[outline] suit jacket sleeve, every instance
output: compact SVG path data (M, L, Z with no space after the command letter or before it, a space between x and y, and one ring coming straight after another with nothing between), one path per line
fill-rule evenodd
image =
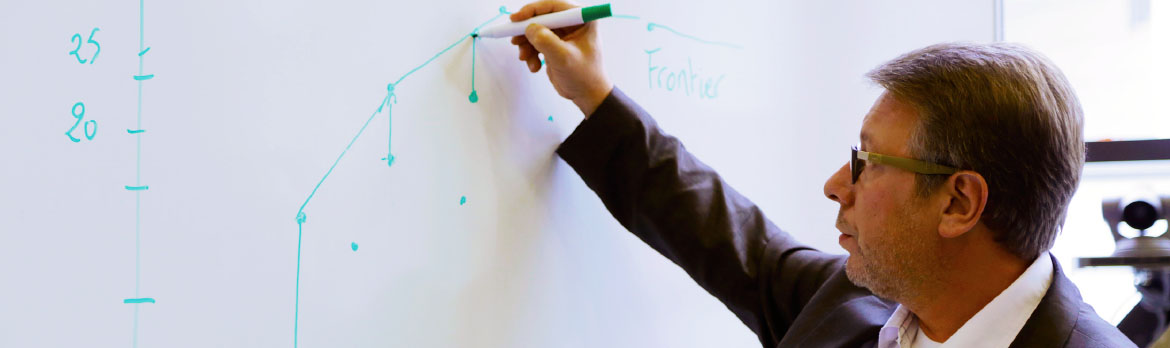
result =
M830 275L841 268L841 258L827 255L801 244L767 220L758 207L733 189L714 171L689 153L677 139L664 133L648 113L615 88L594 113L566 139L557 152L598 196L612 215L628 230L686 271L697 283L721 301L758 335L764 345L774 345L783 337L791 323Z

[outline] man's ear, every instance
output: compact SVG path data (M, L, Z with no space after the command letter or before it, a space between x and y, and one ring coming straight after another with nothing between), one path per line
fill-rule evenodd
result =
M939 234L944 238L952 238L960 236L973 229L981 219L988 199L988 185L985 179L979 173L964 170L951 175L941 189L939 193L948 200L944 207L939 225Z

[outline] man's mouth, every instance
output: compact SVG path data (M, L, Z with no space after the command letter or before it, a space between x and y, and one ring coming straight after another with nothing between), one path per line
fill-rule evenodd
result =
M854 236L856 233L851 233L851 229L849 229L846 221L844 220L843 215L839 211L836 221L835 226L843 235Z
M856 243L855 235L849 227L848 223L844 219L841 213L839 213L837 218L836 225L837 229L842 233L839 237L839 244L844 248L849 249L845 244L852 244Z

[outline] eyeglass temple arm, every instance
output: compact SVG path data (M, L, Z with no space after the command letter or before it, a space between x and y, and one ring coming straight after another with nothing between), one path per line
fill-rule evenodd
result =
M931 163L905 158L875 154L863 151L858 151L858 158L877 164L888 165L923 174L951 174L956 173L958 169Z

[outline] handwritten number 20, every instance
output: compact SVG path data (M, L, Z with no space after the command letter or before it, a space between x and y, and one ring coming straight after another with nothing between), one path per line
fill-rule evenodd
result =
M87 41L82 43L82 36L79 34L74 34L70 42L76 42L77 45L75 49L69 52L70 55L74 55L80 64L84 64L88 61L92 65L101 50L100 44L92 38L100 28L94 28L91 32ZM96 49L92 57L87 60L80 57L79 52L83 43L89 43L94 45Z
M85 105L81 102L77 102L72 109L72 114L77 120L75 123L65 134L73 142L80 142L80 139L73 136L72 133L81 123L84 117L85 111ZM97 123L93 120L88 120L83 127L84 135L87 140L92 140L96 134L97 128ZM90 127L92 123L92 133Z

